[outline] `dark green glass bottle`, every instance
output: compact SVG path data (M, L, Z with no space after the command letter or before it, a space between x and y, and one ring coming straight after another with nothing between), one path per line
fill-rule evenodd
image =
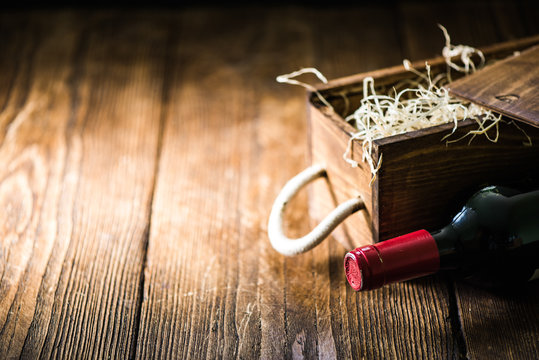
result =
M451 271L457 276L487 286L512 286L524 283L539 277L539 191L523 193L500 187L487 187L473 195L459 213L455 216L450 224L438 231L430 232L423 230L368 246L362 247L348 253L345 258L345 270L349 282L355 290L367 290L377 288L391 282L401 281L426 275L440 271Z

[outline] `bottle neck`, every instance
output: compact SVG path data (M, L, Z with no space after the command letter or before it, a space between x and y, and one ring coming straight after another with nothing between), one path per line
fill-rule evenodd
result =
M432 235L424 229L415 232L375 244L358 248L348 253L345 257L345 270L348 281L355 290L369 290L378 288L386 284L402 281L435 273L440 269L440 256L436 241Z
M453 226L449 225L440 230L431 234L438 248L440 263L440 270L449 270L455 269L459 267L459 255L458 250L456 246L459 240L459 234Z

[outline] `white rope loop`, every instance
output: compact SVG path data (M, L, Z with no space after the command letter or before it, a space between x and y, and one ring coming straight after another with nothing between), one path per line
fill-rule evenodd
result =
M359 197L348 200L338 206L309 233L301 238L295 239L290 239L284 234L283 227L283 219L286 207L289 201L306 185L314 180L327 175L325 169L319 165L313 165L300 173L287 182L275 200L272 208L268 223L268 235L271 243L274 249L283 255L290 256L300 254L309 251L320 243L341 223L350 215L360 210L365 209L365 204Z

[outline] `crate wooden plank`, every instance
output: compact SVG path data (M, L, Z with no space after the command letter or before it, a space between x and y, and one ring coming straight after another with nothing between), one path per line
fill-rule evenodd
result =
M536 128L522 124L518 127L511 123L501 123L499 127L499 136L498 143L494 144L485 137L476 137L471 142L466 138L460 141L444 145L442 138L452 131L452 124L391 137L376 141L377 152L383 155L384 162L376 183L378 198L377 207L372 216L378 215L376 225L380 241L422 228L434 230L446 225L458 211L468 197L483 186L497 184L531 190L539 180L539 144L533 142L531 146L524 146L528 135L533 139L539 139L539 132ZM474 121L466 121L455 133L451 139L458 139L477 127ZM514 175L517 168L518 176Z
M143 17L137 16L123 24L109 14L97 15L71 12L39 13L2 14L2 82L12 84L2 94L2 106L0 161L0 231L2 262L0 286L0 352L2 358L128 358L134 355L141 294L140 290L158 142L165 36L159 23L148 26Z
M327 214L340 204L359 195L364 200L367 211L361 211L349 217L332 233L332 237L339 242L347 249L352 249L363 245L372 243L373 234L372 223L373 205L371 200L373 195L369 184L371 179L370 168L365 163L360 163L358 167L354 168L344 161L343 156L348 146L350 135L353 128L330 114L321 111L310 103L309 110L309 130L311 147L310 152L312 164L324 164L328 177L313 184L310 189L309 215L312 219L313 226L327 216ZM361 159L361 152L358 146L352 146L350 156L355 159Z
M536 95L539 91L539 44L530 49L523 51L520 55L507 58L448 85L448 89L452 94L470 101L525 123L539 127L539 99Z

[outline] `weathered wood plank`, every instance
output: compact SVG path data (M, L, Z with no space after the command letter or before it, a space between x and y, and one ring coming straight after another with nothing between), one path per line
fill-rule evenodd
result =
M539 357L539 342L537 338L539 331L539 283L531 284L525 289L496 291L483 289L464 283L458 283L456 295L458 300L464 338L466 342L468 357L472 359L493 359L497 358L510 359L535 359Z
M2 97L0 161L2 165L0 179L0 202L2 209L0 215L1 263L2 269L0 281L0 353L8 357L16 357L21 353L39 298L40 283L46 271L47 261L53 251L56 228L56 219L61 193L61 180L65 160L66 146L63 134L69 120L70 105L68 80L72 70L69 63L76 48L76 34L62 34L68 25L64 24L52 29L32 18L20 18L8 19L3 15L2 28L2 53L11 55L2 57ZM64 46L55 46L55 41L62 41ZM53 63L50 58L56 58L59 62ZM48 288L45 295L52 296ZM54 123L49 122L51 118L56 119Z
M120 23L112 13L99 15L67 13L38 14L3 15L2 23L11 31L22 50L14 54L15 69L13 89L5 93L2 126L0 201L6 210L0 214L3 264L0 300L0 353L5 357L43 358L128 357L133 355L141 297L140 288L157 152L164 57L165 33L159 24L145 22L144 17L136 16L127 23ZM10 67L2 68L2 76L11 76ZM19 28L18 16L28 25Z

